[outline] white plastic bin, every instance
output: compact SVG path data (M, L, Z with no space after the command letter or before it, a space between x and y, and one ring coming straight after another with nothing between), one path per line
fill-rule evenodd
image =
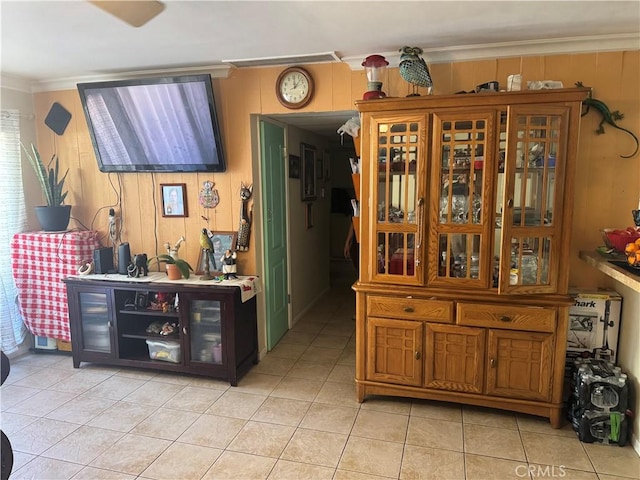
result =
M165 361L175 363L181 363L180 345L176 342L146 340L149 350L149 355L151 359Z
M57 350L57 340L55 339L39 336L34 336L34 345L35 349L50 350Z

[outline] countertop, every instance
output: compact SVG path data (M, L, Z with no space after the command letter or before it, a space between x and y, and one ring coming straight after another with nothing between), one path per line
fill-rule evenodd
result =
M609 259L594 251L579 251L579 258L583 260L589 264L613 279L621 283L637 292L640 292L640 275L635 275L618 266L609 263Z

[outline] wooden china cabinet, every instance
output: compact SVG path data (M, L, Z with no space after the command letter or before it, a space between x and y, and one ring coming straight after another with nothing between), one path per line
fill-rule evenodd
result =
M588 95L585 88L553 90L470 94L356 101L361 117L360 277L356 284L357 336L356 379L358 401L371 394L406 396L499 408L547 417L554 428L560 427L568 313L572 301L567 292L574 177L582 100Z

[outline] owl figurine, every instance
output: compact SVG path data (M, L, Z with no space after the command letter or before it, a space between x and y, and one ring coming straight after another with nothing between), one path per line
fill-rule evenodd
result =
M419 96L418 87L423 87L427 88L427 94L431 94L433 85L432 79L430 75L428 67L424 59L418 55L424 53L421 48L404 46L400 51L401 53L399 65L399 73L403 79L412 85L413 91L409 96Z

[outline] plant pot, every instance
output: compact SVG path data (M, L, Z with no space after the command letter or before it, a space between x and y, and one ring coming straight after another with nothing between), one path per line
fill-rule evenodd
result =
M177 265L173 264L166 264L166 269L169 281L170 280L179 280L183 277Z
M43 230L52 232L55 231L66 231L70 220L71 205L63 205L61 206L38 206L34 207L37 218Z

